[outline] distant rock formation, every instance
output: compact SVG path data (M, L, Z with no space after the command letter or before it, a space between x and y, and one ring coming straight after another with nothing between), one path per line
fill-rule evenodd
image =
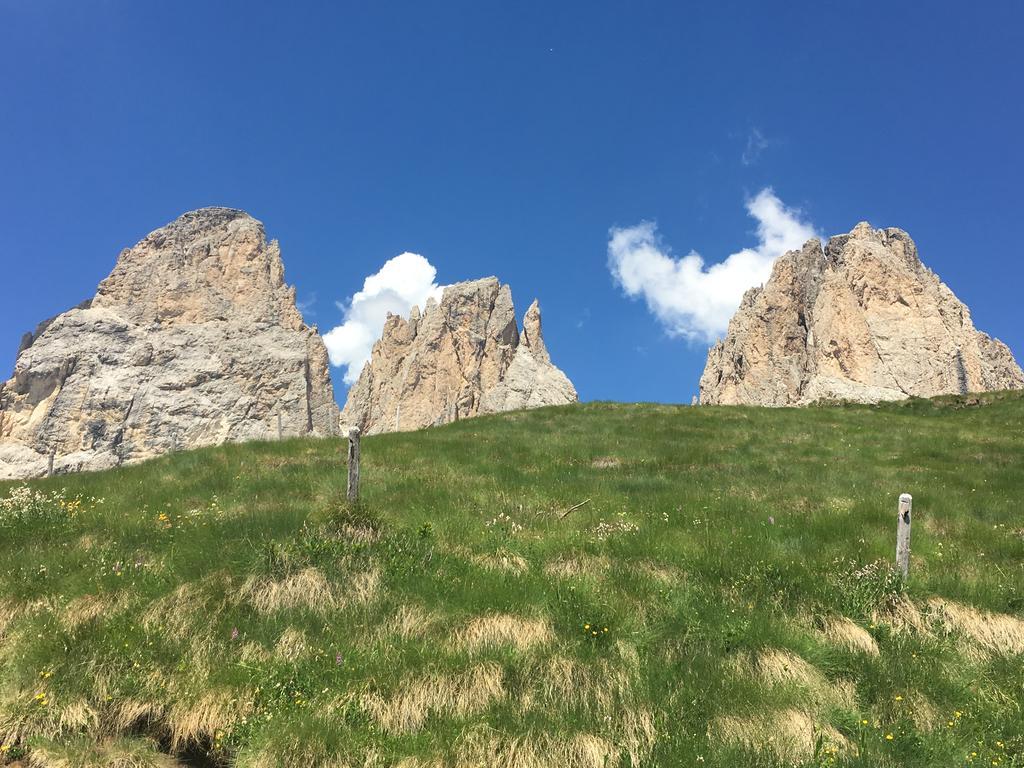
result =
M408 320L394 314L388 317L381 337L349 394L341 419L344 424L358 427L366 433L414 430L487 413L576 402L576 391L564 373L552 364L542 338L540 312L535 300L525 315L523 333L519 334L510 288L492 277L446 286L440 303L429 299L423 313L413 307Z
M777 259L768 283L747 292L729 325L727 336L710 350L700 384L701 404L803 405L820 400L836 399L871 402L941 394L1024 388L1024 375L1006 346L974 328L967 308L920 260L910 235L896 228L877 230L862 221L847 235L832 237L824 247L815 239Z
M329 377L327 351L315 328L307 328L295 305L294 288L287 287L277 242L266 243L263 225L240 210L208 208L187 213L121 253L112 272L100 285L94 298L44 323L23 339L12 378L0 386L0 478L30 477L45 473L51 451L55 452L55 469L62 472L108 468L175 450L231 441L276 437L279 412L284 435L330 435L338 432L338 411Z

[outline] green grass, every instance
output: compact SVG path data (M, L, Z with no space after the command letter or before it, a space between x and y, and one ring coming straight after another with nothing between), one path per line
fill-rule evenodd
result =
M335 439L223 446L173 455L129 468L1 486L0 575L0 763L27 755L37 766L169 765L168 753L188 763L254 766L577 766L584 768L705 765L1024 766L1024 514L1024 396L998 394L886 405L773 410L594 403L481 418L435 429L363 439L362 504L345 505L344 445ZM897 496L914 494L912 571L906 588L892 570Z

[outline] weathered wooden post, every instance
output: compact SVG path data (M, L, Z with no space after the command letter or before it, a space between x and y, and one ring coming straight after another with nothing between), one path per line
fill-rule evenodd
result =
M54 466L56 449L51 449L48 458L47 477L52 477L54 472Z
M278 441L282 440L283 438L282 415L280 409L278 409L276 418L277 424L277 437Z
M350 504L358 502L359 493L360 431L358 427L351 427L348 433L348 479L347 498Z
M910 560L911 520L912 502L912 496L906 492L899 496L897 530L896 555L897 567L901 572L904 579L908 579Z

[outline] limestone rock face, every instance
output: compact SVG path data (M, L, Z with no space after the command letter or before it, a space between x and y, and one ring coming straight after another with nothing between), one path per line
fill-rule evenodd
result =
M50 452L55 450L55 470L66 471L107 468L176 450L224 442L276 437L279 411L284 435L330 435L338 432L338 412L329 375L326 349L316 330L305 325L295 305L293 288L286 287L278 243L266 243L263 225L240 210L209 208L187 213L121 253L111 274L101 283L94 298L44 323L23 339L12 378L0 386L0 478L29 477L45 473Z
M486 413L576 402L578 394L565 374L552 364L542 338L539 306L535 300L526 314L522 335L518 329L510 288L492 277L446 286L440 304L430 299L422 313L414 307L408 320L396 315L390 316L356 384L351 389L340 420L347 425L357 426L365 433L414 430Z
M804 405L818 400L837 399L871 402L941 394L1024 388L1024 374L1005 345L974 328L968 308L920 261L915 245L907 233L894 227L878 231L863 221L847 234L830 238L824 249L817 239L777 259L768 283L747 292L729 325L727 337L711 348L700 384L700 399L703 404Z

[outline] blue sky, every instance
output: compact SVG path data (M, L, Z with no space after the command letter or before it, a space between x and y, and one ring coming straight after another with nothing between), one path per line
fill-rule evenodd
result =
M21 333L92 294L121 249L185 211L210 204L243 208L261 220L282 246L286 269L310 320L326 331L343 320L338 307L389 259L408 250L426 257L441 284L493 274L511 284L519 313L539 297L549 349L585 399L690 401L708 349L703 337L672 336L641 298L628 298L609 270L609 231L656 221L661 246L681 256L695 249L709 265L758 242L757 223L746 206L768 187L796 222L826 234L848 231L859 220L909 230L926 262L970 306L976 324L1023 355L1021 246L1024 94L1024 3L941 3L857 2L702 3L546 2L397 3L0 0L0 275L0 371L10 372Z

